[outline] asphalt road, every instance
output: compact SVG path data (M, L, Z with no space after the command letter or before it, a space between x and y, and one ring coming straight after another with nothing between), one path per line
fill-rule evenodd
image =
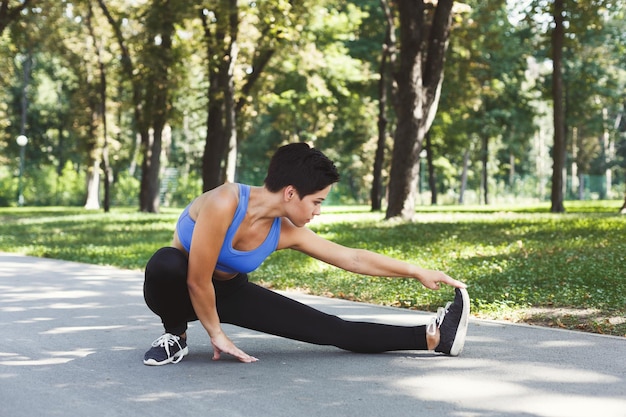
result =
M430 353L409 351L370 355L349 353L333 348L305 344L226 325L225 330L238 346L261 360L252 364L242 364L229 357L213 362L209 338L198 323L188 331L190 352L179 364L156 367L142 365L143 353L162 332L158 318L149 311L142 300L142 272L0 253L0 415L9 417L88 416L343 416L459 416L626 417L626 338L472 319L464 352L458 359ZM407 324L427 324L430 314L291 293L285 294L343 318Z

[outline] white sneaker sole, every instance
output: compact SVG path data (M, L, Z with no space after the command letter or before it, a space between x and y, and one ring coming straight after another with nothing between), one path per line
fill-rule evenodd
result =
M470 300L469 295L466 289L459 289L462 296L463 303L463 307L459 323L451 349L449 355L452 356L458 356L463 349L467 332L468 325L469 321L470 305Z

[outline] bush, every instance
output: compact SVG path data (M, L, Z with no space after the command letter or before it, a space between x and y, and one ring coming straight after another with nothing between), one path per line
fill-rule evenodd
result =
M111 186L111 205L116 206L136 206L139 200L140 180L131 175L128 171L122 171L117 177Z
M17 184L18 180L13 176L9 168L5 166L0 166L0 207L7 207L12 206L17 204Z
M56 178L55 188L56 192L52 204L62 206L80 206L85 204L86 196L86 173L82 170L77 170L73 164L68 161L63 168L60 176L54 175Z
M84 204L86 191L85 182L85 174L76 170L72 163L68 162L64 167L59 177L54 167L50 166L27 169L24 173L22 180L22 193L24 197L24 205L29 206L79 206ZM7 167L0 167L0 206L6 207L17 205L18 183L19 179L13 175Z

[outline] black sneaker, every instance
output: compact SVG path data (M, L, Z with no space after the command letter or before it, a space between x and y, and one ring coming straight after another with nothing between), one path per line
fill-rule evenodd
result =
M188 348L185 339L167 332L152 343L152 348L145 353L143 362L147 365L164 365L170 363L178 363L188 352Z
M458 356L462 351L465 341L469 319L470 305L470 300L466 289L456 289L455 290L455 297L454 302L448 304L443 308L439 308L437 314L427 329L429 334L435 334L437 327L440 332L440 343L435 349L436 352L440 352L452 356Z

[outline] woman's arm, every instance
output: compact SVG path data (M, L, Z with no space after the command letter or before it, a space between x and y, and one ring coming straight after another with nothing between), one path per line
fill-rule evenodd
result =
M214 360L219 359L222 352L233 355L243 362L251 362L257 360L236 347L223 332L217 311L215 297L215 292L212 279L220 250L228 227L232 219L237 203L237 197L226 187L220 187L196 202L200 207L192 207L197 214L189 258L187 283L192 304L197 317L209 335L214 349Z
M327 240L319 236L307 228L296 228L289 225L285 228L287 232L285 242L288 247L302 252L322 261L348 271L364 275L390 277L404 277L417 279L426 287L434 290L439 289L439 284L443 283L454 287L465 288L465 284L448 276L442 272L422 268L410 263L399 260L367 250L350 248Z

